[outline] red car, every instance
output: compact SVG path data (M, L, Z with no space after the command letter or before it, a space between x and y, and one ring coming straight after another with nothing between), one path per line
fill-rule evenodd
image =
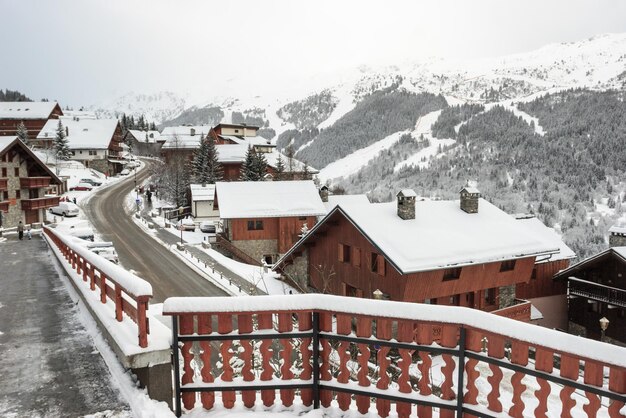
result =
M88 183L78 183L77 185L71 188L70 187L70 191L90 191L92 190L94 186Z

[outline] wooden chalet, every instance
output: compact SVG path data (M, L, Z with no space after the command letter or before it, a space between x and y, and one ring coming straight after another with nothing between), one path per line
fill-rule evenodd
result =
M16 136L19 124L23 122L28 131L28 135L33 145L40 147L46 147L50 145L46 142L41 142L37 140L37 136L48 121L52 119L57 119L64 114L58 103L54 102L0 102L0 136Z
M0 137L0 226L4 228L16 227L21 220L24 224L43 222L45 218L45 213L48 208L58 205L60 196L49 194L63 187L63 183L37 156L31 149L15 136L11 137Z
M268 264L272 264L299 240L304 225L311 229L317 221L317 217L324 215L326 211L313 181L274 181L272 182L217 182L216 187L215 207L219 210L219 215L223 225L222 241L218 240L239 258L259 265L261 259Z
M161 136L160 132L155 130L141 131L143 130L128 130L124 136L124 143L131 147L134 155L155 156L161 156L161 149L165 141Z
M533 323L550 328L567 330L567 284L563 281L554 280L554 275L560 271L568 268L572 260L576 258L576 254L564 243L558 233L545 225L538 219L532 215L514 215L515 219L526 229L539 238L559 249L559 252L543 257L538 257L528 282L516 283L515 293L517 298L529 300L542 316Z
M480 198L478 193L461 193L461 201L431 201L416 201L416 194L409 189L398 193L397 202L383 203L366 203L345 201L334 207L318 224L279 259L273 268L305 289L308 285L319 292L367 298L380 297L390 300L470 307L487 311L506 310L505 316L528 320L532 317L530 303L521 303L515 299L515 284L529 281L537 258L556 252L557 248L529 234L517 221L490 203ZM474 199L470 203L463 199Z
M161 148L161 154L167 163L176 158L192 161L194 152L200 145L201 141L207 138L211 127L207 125L199 125L197 126L174 126L164 128L161 134L161 140L163 144Z
M65 130L69 148L72 154L71 159L83 163L86 168L92 168L101 172L113 175L120 172L126 162L122 156L122 149L123 139L121 127L117 119L99 119L92 117L83 117L74 116L70 117L61 117L57 120L48 121L38 136L38 140L53 142L58 128L59 120Z
M605 332L605 340L621 345L626 345L626 246L615 246L584 260L556 274L553 279L567 284L568 300L568 332L574 334L600 340L601 334L600 319L605 318L609 320L609 325Z

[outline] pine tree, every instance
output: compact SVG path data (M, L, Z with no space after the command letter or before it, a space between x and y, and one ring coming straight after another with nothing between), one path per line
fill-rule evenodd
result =
M253 169L255 173L256 180L254 181L259 181L264 180L267 173L267 161L264 154L260 152L254 152L254 162Z
M207 173L206 182L209 184L213 184L223 179L223 172L221 163L219 162L218 153L214 140L211 136L203 142L207 142L205 159L206 163L206 175Z
M23 122L20 122L17 128L17 136L24 144L29 145L28 132L28 131L26 127Z
M240 180L245 181L256 181L259 180L255 178L254 168L255 158L255 153L251 146L249 146L246 154L244 163L241 171Z
M276 161L276 168L275 166L276 171L276 175L275 180L283 180L284 175L285 167L282 157L282 154L279 153L278 157Z
M66 133L61 121L59 120L55 139L54 146L56 153L57 158L63 160L69 160L71 156L71 153L69 149L68 141L66 137Z
M207 144L206 140L202 140L199 147L194 151L194 156L191 165L193 176L194 181L198 183L205 183L206 171L206 164Z

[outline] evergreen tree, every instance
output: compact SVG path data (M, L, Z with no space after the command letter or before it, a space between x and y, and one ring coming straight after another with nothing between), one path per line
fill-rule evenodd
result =
M207 144L207 140L202 140L199 147L194 151L194 155L193 160L191 164L191 169L193 176L194 181L197 183L205 183L206 173L206 164Z
M254 158L253 169L255 174L256 180L254 181L260 181L264 180L265 176L267 173L267 161L263 152L254 152Z
M256 178L254 170L255 157L255 153L252 147L249 145L246 155L244 163L241 171L240 180L245 181L258 181L258 178Z
M23 122L20 122L17 128L17 136L24 144L29 145L28 132L28 131L26 127Z
M276 161L276 175L275 180L283 180L284 178L285 166L282 158L282 154L279 153L278 157Z
M211 136L203 142L207 142L205 159L206 163L206 182L209 184L213 184L223 179L223 172L221 163L219 162L218 153L214 140Z
M63 160L70 160L71 154L66 136L66 133L61 121L59 120L55 139L54 143L54 147L56 152L56 158Z

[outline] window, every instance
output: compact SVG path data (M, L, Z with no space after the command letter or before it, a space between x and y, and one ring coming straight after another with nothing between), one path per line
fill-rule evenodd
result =
M4 191L3 194L3 200L7 201L8 199L9 201L8 192L9 191Z
M444 270L443 281L449 280L453 280L461 278L460 277L462 268L458 267L460 268L452 268Z
M302 216L298 218L300 221L306 221L307 219L307 217L306 216Z
M361 265L361 250L358 248L353 248L352 261L354 267L360 267Z
M347 245L343 244L339 243L341 244L338 244L338 261L346 263L350 263L351 257L351 247Z
M370 271L378 274L382 276L385 276L385 262L384 257L383 257L379 254L372 252L370 258Z
M263 221L261 220L249 220L247 223L247 229L250 230L263 230Z
M455 295L451 296L449 301L450 305L457 306L459 305L460 301L460 295Z
M14 175L17 177L19 177L20 173L19 175L19 167L15 167L14 170Z
M89 155L91 156L95 156L97 155L97 151L95 150L89 150Z
M15 195L16 199L20 199L21 197L21 192L20 190L16 190L15 193Z
M5 178L7 177L7 169L8 168L4 167L2 169L2 177Z
M486 304L490 305L494 305L496 302L496 289L494 288L489 288L484 291L485 300Z
M509 271L510 271L514 270L516 261L514 260L507 260L501 263L500 272Z
M536 268L534 268L531 275L531 280L536 280L537 276L537 272Z
M239 133L239 130L237 129L233 130L236 132L234 133Z

